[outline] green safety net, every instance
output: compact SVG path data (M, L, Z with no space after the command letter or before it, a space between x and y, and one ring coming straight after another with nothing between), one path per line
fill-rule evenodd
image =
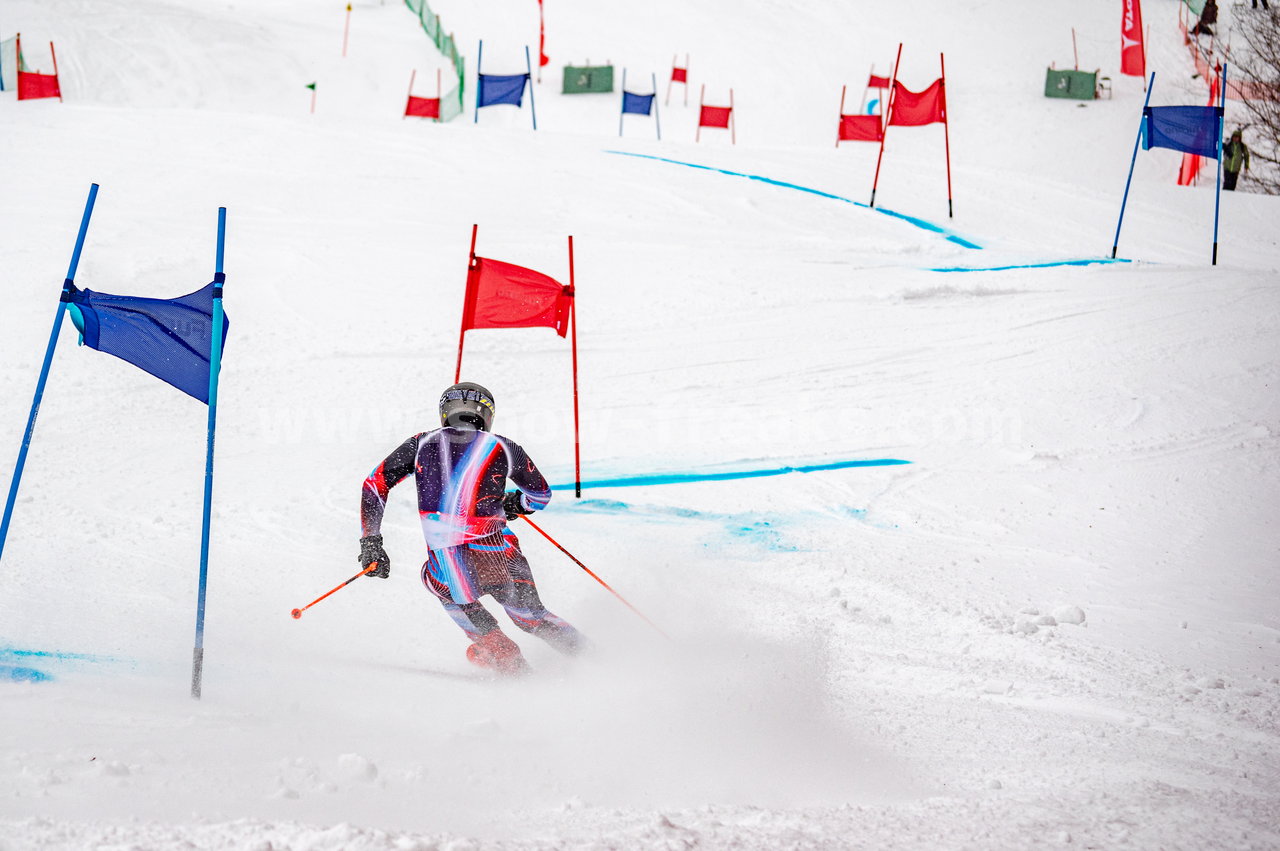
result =
M1198 17L1202 12L1205 4L1205 0L1184 0L1187 7Z
M564 66L562 94L582 93L608 93L613 91L614 68L610 65L603 66Z
M1096 97L1098 71L1087 72L1065 69L1057 69L1049 68L1046 74L1044 93L1046 97L1091 100Z
M440 121L447 121L462 114L465 82L465 64L452 36L445 34L438 15L433 12L425 0L405 0L406 5L417 17L423 30L432 43L453 67L457 78L457 85L441 98L440 111Z

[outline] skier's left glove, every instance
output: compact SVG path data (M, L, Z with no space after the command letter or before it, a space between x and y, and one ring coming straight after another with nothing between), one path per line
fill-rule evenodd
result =
M367 568L376 561L377 567L366 575L372 577L389 578L390 560L383 546L383 537L379 534L364 537L360 539L361 550L358 559L363 568Z
M524 507L521 499L522 495L520 491L510 491L505 494L503 500L503 506L507 520L514 520L519 516L533 513Z

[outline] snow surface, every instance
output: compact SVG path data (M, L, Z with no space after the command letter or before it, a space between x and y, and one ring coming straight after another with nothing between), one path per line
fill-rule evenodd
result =
M0 671L42 673L0 685L0 849L930 848L1280 848L1280 402L1280 289L1275 197L1223 195L1220 266L1209 267L1213 186L1176 187L1177 153L1140 154L1118 264L941 273L1108 257L1143 94L1141 80L1118 77L1117 3L1000 0L546 3L549 66L536 93L539 125L506 106L444 125L399 118L411 68L425 96L443 64L402 4L355 0L347 59L340 57L345 4L290 0L5 0L0 38L21 30L29 61L47 70L43 44L55 40L66 103L0 101L1 436L17 448L88 184L102 186L76 283L99 290L170 297L211 279L216 207L229 208L226 305L232 324L222 380L204 700L188 698L206 409L125 363L80 348L64 329L0 571ZM491 681L464 662L464 638L415 578L422 548L409 493L395 490L385 529L393 577L353 584L293 621L288 614L355 572L358 489L369 469L403 437L431 426L437 392L450 382L471 223L481 254L567 276L565 236L577 246L584 468L587 479L747 470L895 457L912 464L560 494L539 521L673 638L664 640L530 530L518 528L547 602L592 637L596 652L572 664L512 629L538 673L524 682ZM496 392L499 430L521 441L556 483L572 479L569 354L565 341L538 329L470 335L464 373ZM922 89L947 51L956 219L947 221L942 127L891 130L877 203L981 245L980 250L866 207L876 148L832 144L839 87L888 70L903 39L903 81ZM559 96L559 65L608 59L643 80L686 51L711 103L735 93L739 144L711 130L694 146L695 105L663 107L661 144L639 117L617 138L617 96ZM475 40L485 38L485 71L519 71L538 24L532 0L434 0L474 74ZM1203 103L1170 0L1148 0L1156 103ZM1041 96L1046 64L1069 64L1074 25L1083 66L1113 76L1114 99L1080 104Z

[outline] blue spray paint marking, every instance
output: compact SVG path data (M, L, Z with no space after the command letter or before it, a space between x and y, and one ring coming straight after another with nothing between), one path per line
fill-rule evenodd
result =
M927 271L946 273L985 272L1007 271L1012 270L1062 267L1071 266L1086 266L1100 264L1130 263L1130 260L1121 258L1088 258L1028 264L989 267L940 267L928 269Z
M7 680L17 682L40 682L53 680L53 676L34 668L12 665L0 664L0 681Z
M776 180L771 178L657 156L606 149L605 153L651 160L698 169L760 182L779 187L807 193L849 204L898 219L930 232L942 235L949 241L966 248L977 250L981 250L982 246L940 226L922 219L880 207L872 207L868 204L820 190L789 182Z
M56 651L31 650L0 646L0 682L7 680L16 681L39 682L51 681L56 678L46 670L50 666L73 667L80 663L111 663L122 661L111 657ZM39 669L32 665L40 665Z
M627 487L679 484L698 482L735 480L783 475L793 473L805 473L853 468L907 465L910 461L896 459L872 459L831 462L823 464L778 467L768 469L707 473L674 473L631 476L582 482L582 488ZM552 490L572 490L575 486L573 482L551 485Z

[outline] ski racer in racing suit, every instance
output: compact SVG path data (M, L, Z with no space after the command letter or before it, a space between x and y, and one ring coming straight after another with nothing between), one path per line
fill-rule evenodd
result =
M378 567L366 575L387 578L391 563L382 545L381 526L389 490L413 473L415 479L421 523L429 553L420 573L423 582L472 641L466 655L474 664L506 674L522 673L528 666L518 646L502 632L495 618L478 600L486 593L499 603L518 628L545 640L562 653L575 654L585 643L579 631L546 609L540 599L528 563L506 521L545 507L553 495L548 484L524 450L512 440L490 432L495 407L490 393L478 384L464 383L447 388L440 400L441 428L412 436L399 445L363 482L361 502L362 531L360 561L365 568L376 562ZM503 493L508 477L519 490Z

